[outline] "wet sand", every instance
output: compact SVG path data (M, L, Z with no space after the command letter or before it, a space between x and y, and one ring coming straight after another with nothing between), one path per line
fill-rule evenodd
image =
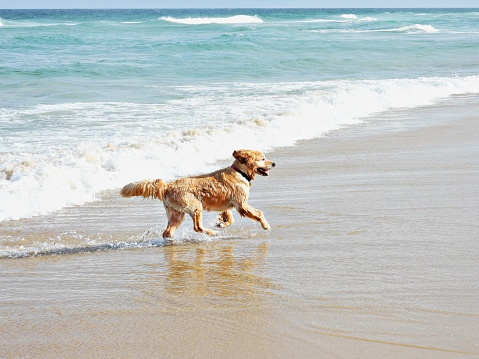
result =
M479 99L458 98L439 105L397 113L390 120L380 119L268 154L278 165L268 178L258 178L253 185L250 204L263 210L273 230L266 233L259 225L235 216L236 224L214 241L194 234L186 220L173 244L165 246L159 236L164 225L164 213L160 203L118 200L115 193L104 193L105 200L34 220L20 221L8 231L28 237L60 235L70 231L82 236L125 238L133 236L153 238L153 246L126 250L114 250L0 260L2 283L0 294L0 352L4 358L57 358L61 357L162 358L467 358L479 357L479 281L479 223ZM211 224L215 218L211 216L204 221Z

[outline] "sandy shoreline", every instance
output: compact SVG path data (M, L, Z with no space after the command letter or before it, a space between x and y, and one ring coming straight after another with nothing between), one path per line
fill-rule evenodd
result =
M479 298L479 251L477 246L479 189L479 100L474 98L455 101L398 114L390 126L379 121L332 133L324 138L303 142L294 147L279 149L267 156L279 164L270 177L257 179L252 187L251 204L263 210L273 230L265 233L258 226L235 216L237 223L219 240L135 249L0 261L3 282L0 300L0 352L7 358L109 357L216 358L293 358L471 358L479 355L477 302ZM78 215L64 225L70 229L82 217L81 231L87 232L103 221L128 227L132 234L151 228L164 216L160 205L139 202L120 209L113 206L114 216L108 215L108 204L92 205L93 219ZM52 222L45 221L35 227L51 230ZM132 218L131 211L143 211ZM189 229L181 233L191 236Z

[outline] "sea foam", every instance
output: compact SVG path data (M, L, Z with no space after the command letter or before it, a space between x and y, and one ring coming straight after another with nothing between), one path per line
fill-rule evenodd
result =
M426 25L416 24L415 25L411 25L405 26L402 27L389 30L389 31L406 32L416 32L435 33L440 31L430 25Z
M156 107L145 106L143 115L136 104L121 104L113 114L114 104L68 104L60 112L75 109L73 117L82 113L82 109L91 108L98 112L92 118L103 120L98 123L92 120L91 125L96 134L96 138L82 137L83 129L65 129L56 133L69 131L70 141L47 142L53 134L42 139L34 138L39 147L22 138L13 138L11 143L0 144L4 147L17 146L16 152L0 153L0 221L18 219L51 213L67 206L80 205L94 200L99 192L120 187L129 182L146 178L160 178L167 180L182 176L206 172L218 168L217 160L228 165L233 149L248 148L269 151L279 146L292 146L298 140L319 137L330 131L362 122L376 113L393 109L423 106L455 94L479 93L479 76L467 77L372 80L356 80L280 83L237 83L233 89L229 83L194 86L184 90L196 95L165 105L170 117L190 118L190 122L178 125L180 129L163 129L163 125L152 117ZM4 109L1 114L5 119L15 116ZM186 117L182 111L186 108L197 109Z
M257 16L239 15L223 18L217 17L193 18L182 18L166 17L162 17L159 19L169 22L175 23L192 25L213 24L242 24L261 23L264 21Z
M339 17L343 18L348 19L357 19L357 16L353 14L343 14Z
M384 32L413 34L422 33L427 33L431 34L440 32L439 30L430 25L414 24L416 25L411 25L394 28L372 29L330 29L316 30L318 29L310 30L306 30L307 32L318 33L377 33ZM367 20L359 20L361 21L365 21L372 22L376 19L369 19Z
M377 18L367 17L358 18L357 16L353 15L349 16L345 15L341 15L342 20L334 19L323 19L325 18L317 19L305 20L301 20L301 22L308 23L352 23L371 22L375 22L379 20Z

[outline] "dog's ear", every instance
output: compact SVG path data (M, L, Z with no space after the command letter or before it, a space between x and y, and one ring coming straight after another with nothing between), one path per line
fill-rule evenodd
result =
M247 162L247 157L242 150L238 150L237 152L236 149L233 153L233 157L239 161L239 162L243 164Z

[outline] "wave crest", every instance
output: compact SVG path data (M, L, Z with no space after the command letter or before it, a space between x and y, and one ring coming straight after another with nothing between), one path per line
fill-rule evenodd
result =
M414 25L410 25L401 27L396 29L392 29L391 31L404 32L416 32L435 33L440 31L430 25L426 25L416 24Z
M337 23L341 24L346 23L354 23L371 22L375 22L379 20L371 17L367 17L359 18L357 16L353 15L355 17L343 17L346 15L341 15L342 20L334 19L322 19L304 20L301 22L310 23Z
M333 29L315 30L303 30L305 31L315 33L379 33L383 32L388 33L388 32L395 33L409 33L413 34L416 33L428 33L430 34L439 32L439 30L430 25L414 24L416 25L411 25L403 26L398 28L384 29L341 29L337 28Z
M216 24L244 24L259 23L263 23L263 20L256 16L240 15L236 15L231 17L221 18L216 17L194 18L183 18L165 17L161 17L160 20L175 23L191 25Z
M353 14L344 14L340 16L341 18L350 19L357 19L357 16Z

